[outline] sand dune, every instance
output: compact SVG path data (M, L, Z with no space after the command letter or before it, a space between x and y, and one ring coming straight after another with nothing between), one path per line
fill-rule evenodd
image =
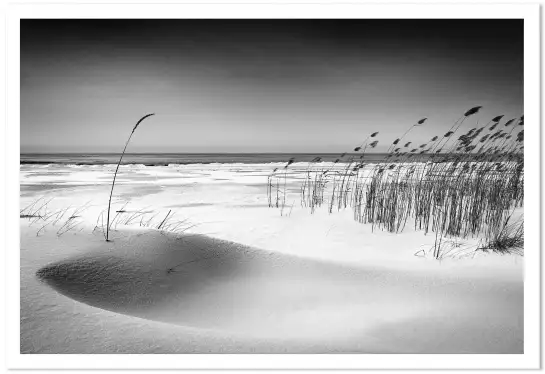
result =
M22 208L42 196L49 202L48 213L72 206L67 214L79 215L79 225L60 236L56 234L63 223L44 225L21 218L21 353L471 353L518 353L523 351L523 258L481 252L464 259L448 258L443 261L413 255L433 247L434 237L411 229L396 235L354 222L351 210L330 213L324 208L311 214L297 203L282 216L278 209L268 209L263 176L254 177L253 170L271 171L272 165L252 165L243 172L233 171L231 165L202 167L190 166L173 167L129 167L115 191L116 200L112 209L144 210L161 220L172 208L177 220L189 219L192 235L181 238L154 230L119 226L109 244L98 231L92 233L109 191L107 168L54 168L53 173L66 169L76 169L55 182L56 175L32 176L23 170L24 189L50 181L54 186L72 185L68 188L20 197ZM135 172L149 174L144 178L131 178ZM90 209L74 212L86 203ZM83 182L97 185L76 187ZM288 201L298 201L295 193ZM466 244L476 244L476 237ZM217 178L229 178L218 183Z
M43 349L48 352L70 352L65 339L80 339L86 331L89 340L80 349L87 353L104 351L157 352L299 352L465 353L523 352L523 277L495 279L477 274L461 276L453 271L410 272L367 265L348 266L262 250L200 235L179 238L152 230L125 229L116 232L112 243L106 243L100 235L80 233L58 239L52 234L33 239L27 234L22 243L22 252L37 245L47 248L63 247L49 250L48 264L34 262L22 267L22 331L31 330L32 334L22 334L22 351L32 352L33 334L50 333L59 323L38 324L34 330L25 324L36 323L34 319L25 320L25 316L49 314L47 308L54 308L58 316L78 310L66 323L66 337ZM100 320L103 328L85 329L95 319ZM104 313L119 322L110 325ZM39 282L41 286L29 284Z

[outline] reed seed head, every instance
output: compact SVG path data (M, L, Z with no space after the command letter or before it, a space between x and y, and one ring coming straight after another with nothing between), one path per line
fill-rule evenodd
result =
M478 112L482 107L483 106L477 106L475 107L474 107L465 112L464 115L466 117L470 116Z
M134 133L137 128L143 120L151 116L155 115L155 113L152 113L148 114L142 117L136 124L133 128L132 132Z

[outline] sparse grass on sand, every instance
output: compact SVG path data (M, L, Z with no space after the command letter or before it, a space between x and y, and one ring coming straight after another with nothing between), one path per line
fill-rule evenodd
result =
M28 220L31 227L37 227L36 236L43 235L48 228L54 228L56 231L56 236L59 237L69 232L80 231L84 229L83 225L84 221L82 216L84 212L92 206L90 201L81 206L74 207L70 206L58 209L50 209L49 205L53 200L53 198L46 199L41 197L20 210L20 218ZM188 219L179 219L175 218L175 213L170 209L167 213L151 210L147 207L134 210L128 209L128 202L126 202L116 211L109 225L109 231L116 231L119 226L129 226L152 229L162 232L180 236L186 234L186 232L197 225L190 223ZM101 232L105 237L106 233L106 222L103 220L107 209L103 209L99 214L92 232Z

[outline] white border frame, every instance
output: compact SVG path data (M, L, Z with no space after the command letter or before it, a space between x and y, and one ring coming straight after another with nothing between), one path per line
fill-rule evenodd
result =
M6 151L6 233L6 274L7 309L6 344L8 367L14 369L254 369L432 369L440 368L457 369L535 369L540 367L540 206L540 133L540 11L539 4L510 5L506 4L361 4L308 3L304 4L275 3L249 4L187 4L37 4L8 4L7 29L7 104ZM20 117L20 59L19 22L21 18L390 18L524 18L524 93L526 181L525 231L526 237L524 303L524 354L516 355L466 355L422 354L418 355L330 354L312 355L300 354L184 354L182 359L177 355L104 355L62 354L45 355L35 354L20 354L20 303L19 230L18 220L12 218L18 214L19 191Z

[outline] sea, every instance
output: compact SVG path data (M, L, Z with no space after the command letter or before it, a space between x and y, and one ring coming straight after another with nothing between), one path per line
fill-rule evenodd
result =
M251 164L280 163L287 162L291 159L295 162L310 162L319 157L321 162L334 162L339 159L339 162L348 161L352 156L359 158L360 154L345 154L343 158L341 153L275 153L126 153L123 157L121 164L139 164L147 166L163 166L181 164L211 164L215 163L226 164ZM21 153L20 157L20 164L53 164L76 165L96 165L117 164L121 155L117 153ZM365 153L366 162L380 162L386 159L388 153Z

